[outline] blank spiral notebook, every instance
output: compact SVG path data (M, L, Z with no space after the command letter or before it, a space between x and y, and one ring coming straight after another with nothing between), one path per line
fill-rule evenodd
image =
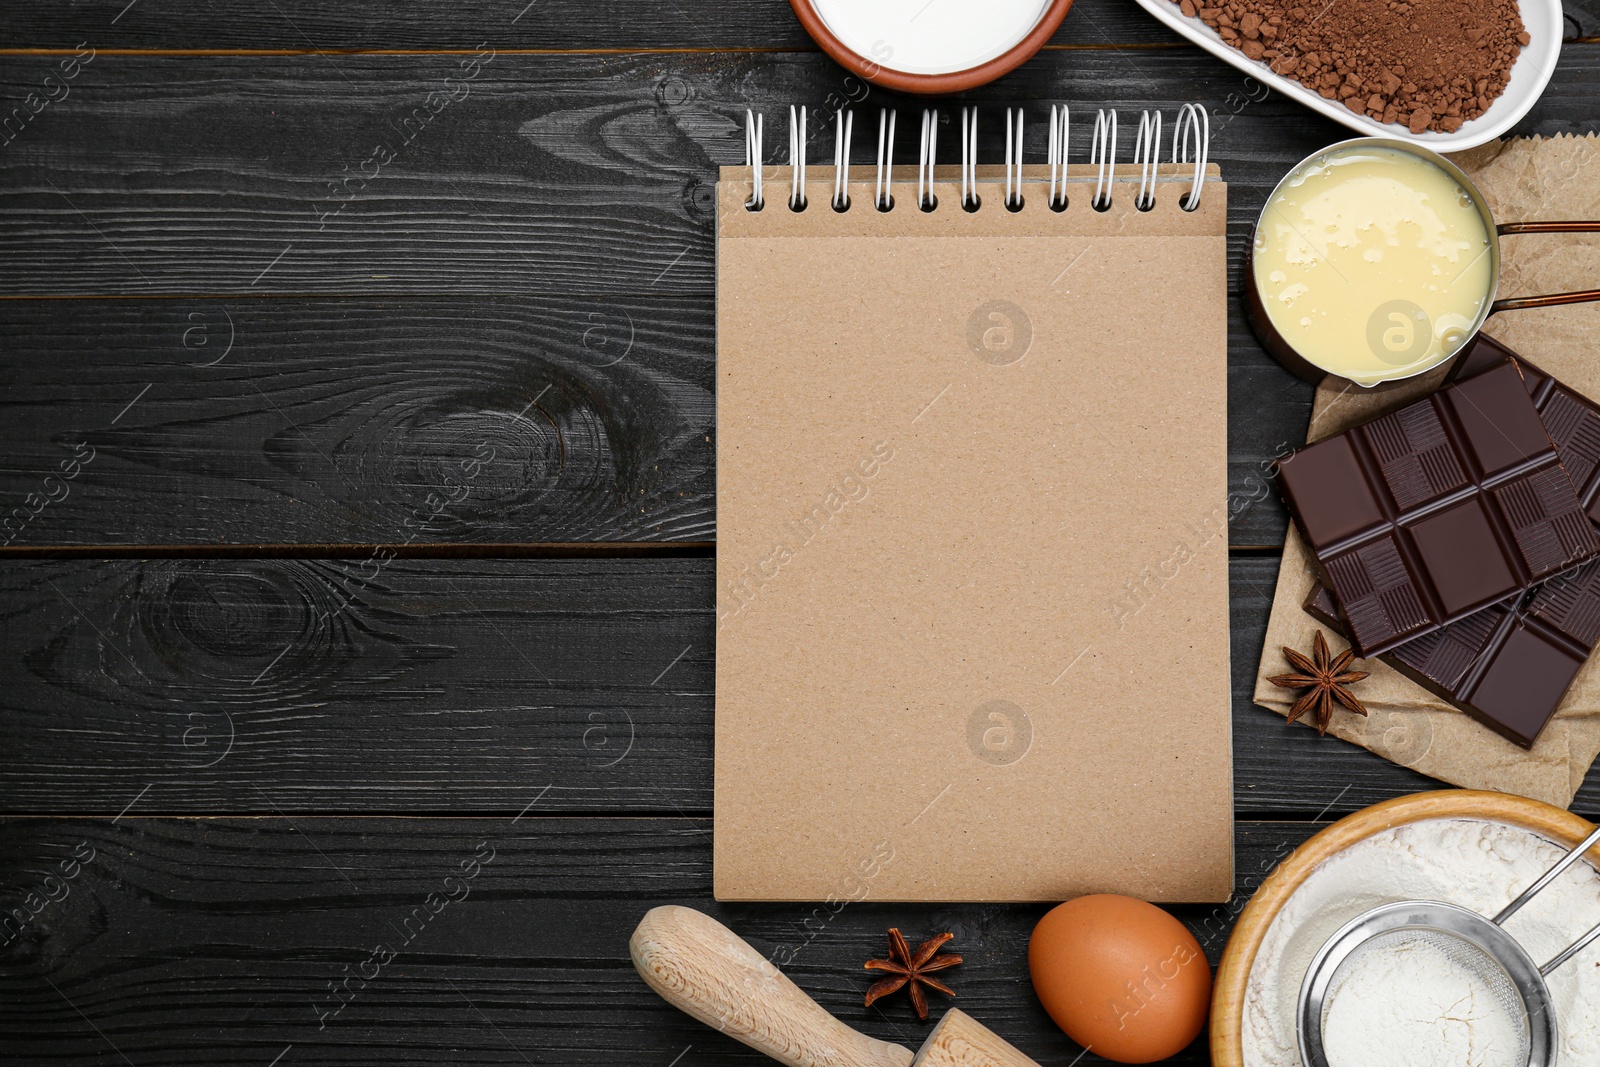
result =
M1226 188L1210 166L1194 211L1178 204L1194 184L1193 166L1161 165L1150 211L1137 210L1138 173L1119 164L1106 211L1092 209L1096 171L1079 162L1067 168L1066 210L1051 210L1046 166L1021 167L1021 210L1008 210L1001 165L975 167L976 210L962 210L961 167L934 169L934 210L917 211L916 166L893 167L893 210L877 211L873 165L850 171L850 208L833 210L835 167L813 165L806 174L806 210L790 211L791 167L765 166L763 210L750 211L751 168L722 168L717 198L718 504L714 883L719 900L1057 901L1087 892L1120 892L1155 901L1226 901L1233 887L1226 464Z

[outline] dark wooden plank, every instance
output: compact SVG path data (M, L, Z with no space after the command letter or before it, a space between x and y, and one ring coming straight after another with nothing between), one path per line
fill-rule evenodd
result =
M714 246L707 200L717 165L741 159L743 108L756 105L769 116L775 159L788 102L824 107L840 84L840 70L817 54L650 54L627 56L498 56L465 81L468 58L419 56L99 58L81 70L68 97L44 107L0 154L0 238L11 253L0 261L0 293L105 294L283 292L710 293ZM1043 159L1037 118L1050 100L1076 103L1075 158L1086 158L1089 129L1080 109L1104 103L1127 109L1200 101L1213 111L1213 153L1229 183L1235 270L1250 224L1268 190L1295 160L1348 132L1266 91L1197 48L1052 52L968 98L992 110L980 134L980 156L998 161L1004 134L993 109L1004 103L1028 102L1037 122L1028 157ZM1600 126L1591 104L1600 90L1600 48L1567 48L1553 82L1521 132L1591 132ZM0 72L0 95L21 100L55 68L56 59L23 56ZM832 148L830 123L812 130L813 159ZM864 106L896 101L874 91Z
M1573 43L1575 35L1579 43L1586 45L1600 44L1600 5L1593 0L1563 0L1562 8L1565 15L1569 21L1565 27L1569 44Z
M714 536L714 301L691 297L491 298L484 297L26 300L0 302L0 429L0 553L52 546L406 544L513 544L597 541L710 541ZM1268 478L1267 461L1302 436L1311 392L1265 357L1234 307L1230 341L1230 511L1234 544L1280 544L1286 519ZM428 496L442 492L456 499L435 517ZM75 455L91 459L64 481Z
M1228 442L1229 495L1227 505L1231 546L1282 546L1289 520L1273 479L1273 460L1304 443L1314 387L1285 371L1265 352L1246 323L1241 298L1232 296L1229 307Z
M702 820L564 819L147 819L129 815L121 820L9 820L0 827L0 902L8 909L54 895L0 952L0 1031L8 1060L56 1064L202 1064L295 1067L356 1063L653 1064L765 1064L768 1060L667 1006L640 981L627 959L626 940L648 907L677 902L709 911L743 935L829 1010L865 1032L915 1048L927 1030L901 1002L864 1009L862 960L881 954L884 930L895 924L914 934L951 930L966 961L950 975L962 1007L1044 1064L1096 1063L1050 1023L1030 991L1026 966L1026 940L1044 905L887 905L864 900L830 914L811 905L716 905L711 899L710 823ZM1177 908L1215 963L1237 910L1267 871L1318 827L1311 823L1245 823L1238 832L1239 897L1229 905ZM1170 1064L1209 1064L1202 1039ZM75 852L88 859L63 884L58 866ZM329 988L350 976L342 1010Z
M361 560L210 560L0 562L0 751L0 810L115 814L137 797L137 810L163 813L390 812L515 813L543 790L540 810L704 814L711 810L714 634L711 560L396 560L364 567ZM1278 561L1252 556L1231 561L1236 807L1243 815L1341 813L1438 783L1353 746L1294 726L1250 701ZM1600 814L1600 772L1595 772L1573 807Z
M8 810L118 812L137 798L140 811L196 813L518 811L538 797L541 810L705 812L711 797L712 573L707 560L386 560L116 560L0 564L0 749L0 801Z
M110 6L79 0L6 12L6 46L16 48L74 48L86 40L101 49L268 49L348 51L474 49L486 41L502 49L815 49L785 0L710 0L628 4L625 8L576 0L503 0L465 7L441 1L393 6L366 0L330 6L306 0L279 0L259 8L233 9L205 0ZM1079 0L1051 42L1057 46L1114 41L1121 45L1173 41L1177 37L1134 5L1107 0Z
M614 298L490 298L11 301L0 303L0 459L0 545L426 544L710 540L714 529L713 306L705 296Z
M815 48L783 0L704 0L691 6L680 3L631 5L622 19L611 8L573 0L499 0L494 4L463 7L442 2L384 5L368 0L330 6L306 0L279 0L265 8L224 9L209 0L185 0L154 5L130 3L113 11L90 0L67 0L55 4L25 6L6 13L7 47L15 49L75 49L87 41L101 49L350 51L475 49L486 41L501 49L808 49ZM1181 40L1133 4L1108 0L1078 0L1047 47L1135 47ZM1591 0L1567 0L1565 7L1584 34L1600 32L1600 15Z

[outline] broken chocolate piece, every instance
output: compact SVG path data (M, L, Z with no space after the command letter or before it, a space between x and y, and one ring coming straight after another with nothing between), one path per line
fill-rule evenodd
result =
M1410 679L1520 746L1530 747L1559 705L1576 674L1600 640L1600 561L1592 561L1573 574L1551 580L1511 605L1497 605L1396 647L1378 657ZM1343 635L1347 628L1327 587L1317 586L1304 607L1313 617Z

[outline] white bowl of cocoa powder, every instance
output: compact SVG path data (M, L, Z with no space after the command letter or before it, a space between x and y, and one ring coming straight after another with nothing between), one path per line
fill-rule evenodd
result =
M1552 75L1559 56L1563 26L1560 0L1137 0L1152 15L1218 57L1269 86L1340 123L1368 135L1402 138L1439 151L1458 151L1488 142L1510 130L1534 105Z

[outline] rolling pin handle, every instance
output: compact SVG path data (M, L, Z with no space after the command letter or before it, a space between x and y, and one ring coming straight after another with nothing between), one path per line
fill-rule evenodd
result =
M909 1049L865 1036L837 1020L732 931L705 914L680 905L653 908L642 919L629 942L634 967L649 986L671 1004L691 1016L790 1067L911 1067L913 1055Z

